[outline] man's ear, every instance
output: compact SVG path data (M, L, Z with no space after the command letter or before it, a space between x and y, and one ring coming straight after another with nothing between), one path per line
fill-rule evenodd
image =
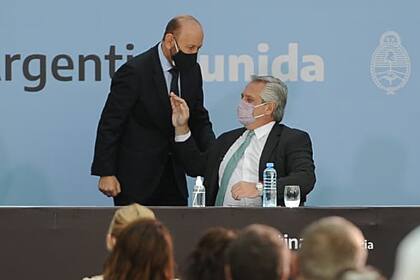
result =
M268 115L272 115L275 111L276 110L276 106L275 102L268 102L266 106L265 112L266 111Z
M169 33L165 34L163 42L164 47L169 50L173 47L173 35L172 33Z

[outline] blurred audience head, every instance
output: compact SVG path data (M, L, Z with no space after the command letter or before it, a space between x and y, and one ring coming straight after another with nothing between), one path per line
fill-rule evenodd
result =
M145 280L169 280L174 278L174 263L172 238L167 228L158 221L149 219L145 219L132 222L123 229L119 235L114 248L107 260L104 271L104 280L128 279Z
M310 225L304 230L303 236L303 243L298 252L297 261L298 278L306 280L333 280L342 271L349 269L361 269L365 266L367 257L367 250L363 247L364 237L362 233L355 225L341 217L328 217L315 222Z
M338 274L335 280L385 280L384 276L381 275L375 268L371 267L363 267L365 268L355 270L349 269L350 270L345 270Z
M155 219L154 213L148 208L135 203L130 205L119 208L115 213L110 224L106 240L107 249L110 251L112 250L116 242L116 240L125 226L126 226L131 222L142 219Z
M420 253L420 227L418 227L408 234L403 240L400 244L397 250L395 269L394 274L392 278L394 280L416 280L420 279L420 267L419 263Z
M271 227L263 225L250 225L241 231L238 236L229 246L226 253L226 260L225 275L226 279L231 280L284 280L288 279L290 271L290 253L283 240L281 233L277 230Z
M236 234L234 231L219 227L217 228L213 228L207 231L201 238L193 251L188 258L186 267L184 271L182 279L185 280L212 280L216 279L221 280L225 279L224 271L225 261L225 251L229 244L236 238Z

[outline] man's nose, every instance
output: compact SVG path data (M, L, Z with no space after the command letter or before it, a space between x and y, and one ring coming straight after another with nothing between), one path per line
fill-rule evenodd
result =
M196 47L191 49L191 53L196 54L194 53L198 53L199 50L200 49Z

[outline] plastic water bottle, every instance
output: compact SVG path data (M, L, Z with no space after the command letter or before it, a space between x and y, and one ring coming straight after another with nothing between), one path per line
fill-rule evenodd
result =
M196 181L195 186L194 186L192 195L193 197L192 203L192 207L205 207L205 188L204 188L202 179L199 175L196 179Z
M277 189L276 184L277 174L273 163L266 163L266 168L263 173L263 207L277 207Z

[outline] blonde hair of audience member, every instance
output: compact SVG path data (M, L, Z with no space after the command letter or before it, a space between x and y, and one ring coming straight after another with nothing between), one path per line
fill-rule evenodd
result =
M410 232L401 242L398 247L396 257L396 261L394 274L392 278L394 280L416 280L420 279L420 267L419 263L420 251L420 227L418 227Z
M106 238L106 244L108 251L112 251L112 250L115 245L117 239L123 229L131 222L141 219L156 219L154 213L148 208L144 206L135 203L130 205L119 208L115 213L111 221Z
M111 253L106 262L104 270L103 279L108 280L170 280L174 278L174 263L172 238L167 228L157 220L143 219L131 223L122 230Z
M365 266L367 258L367 250L363 247L364 237L362 233L355 225L341 217L328 217L315 222L305 229L303 235L303 243L298 252L296 265L297 269L298 279L303 280L334 280L338 273L347 269L360 269Z

